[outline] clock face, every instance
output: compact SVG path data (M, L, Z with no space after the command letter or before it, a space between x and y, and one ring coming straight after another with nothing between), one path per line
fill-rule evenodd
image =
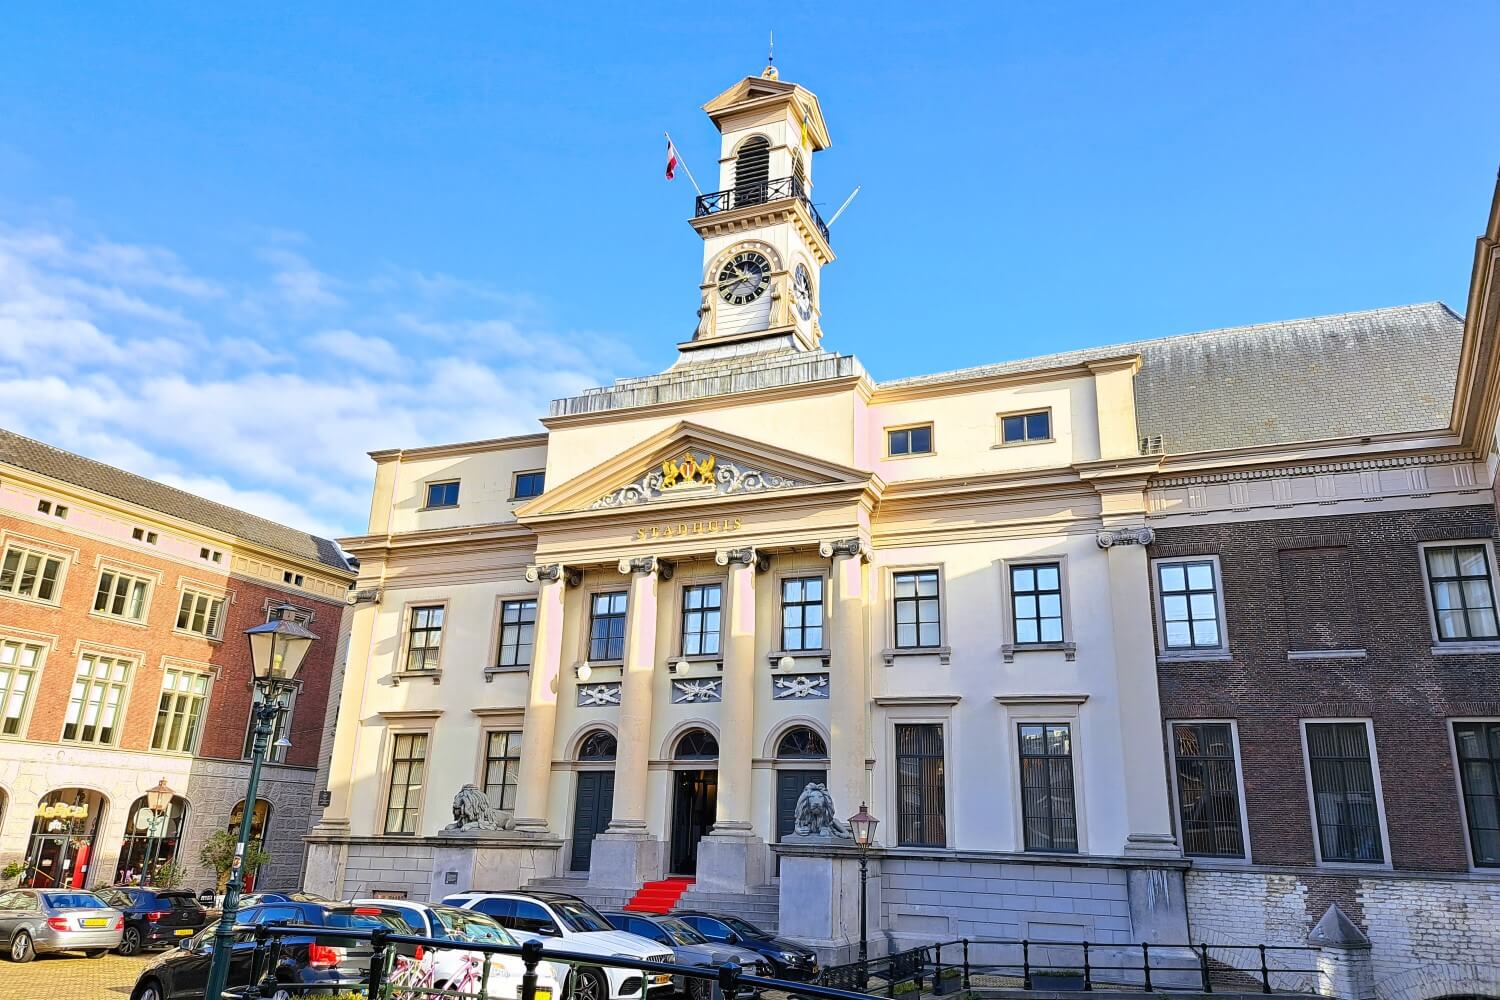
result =
M771 265L765 257L754 251L745 251L736 255L724 264L717 277L717 284L720 295L727 303L737 305L751 302L760 297L770 285Z
M812 280L809 272L805 265L798 264L795 272L793 288L795 307L800 318L805 321L810 320L813 312Z

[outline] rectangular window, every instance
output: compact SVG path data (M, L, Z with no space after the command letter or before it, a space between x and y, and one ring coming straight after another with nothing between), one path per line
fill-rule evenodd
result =
M718 654L720 650L722 587L718 584L686 586L683 590L682 626L682 655L709 655Z
M276 693L274 700L281 708L272 722L272 730L268 738L266 761L270 763L283 763L288 748L286 744L278 745L289 730L295 699L295 689L284 688ZM242 757L248 759L252 756L255 730L254 715L252 711L247 730ZM265 699L261 688L257 685L252 692L252 706L257 707L264 703Z
M935 648L941 645L938 574L936 570L893 573L895 641L896 648Z
M1484 544L1430 546L1424 550L1438 637L1440 641L1474 641L1500 638L1487 550Z
M544 491L545 473L540 471L517 473L515 477L514 492L514 499L528 499L541 495Z
M394 736L389 787L384 828L385 834L416 835L424 773L428 736L423 733L399 733Z
M445 608L440 605L413 607L410 612L407 647L404 669L408 671L436 670L439 664Z
M782 622L782 648L786 651L820 650L824 648L824 579L820 576L784 579L781 586Z
M217 639L222 635L224 597L184 589L181 599L176 624L177 629L208 638Z
M304 576L299 573L295 573L291 571L284 571L283 576L284 583L300 587L304 582Z
M1500 722L1454 722L1454 734L1473 862L1478 867L1500 867Z
M1010 566L1012 620L1016 645L1064 642L1061 591L1061 568L1059 562Z
M452 507L458 505L459 487L459 481L454 481L426 484L426 508Z
M164 673L163 685L151 743L152 749L191 753L195 748L208 688L208 675L174 668L167 668Z
M946 846L944 745L942 724L899 724L895 727L898 818L898 843L902 846Z
M492 731L487 734L484 791L491 804L498 809L514 811L518 783L521 743L521 733L516 731Z
M594 593L591 599L590 622L589 659L599 661L623 659L624 638L626 625L627 592Z
M1031 851L1075 853L1078 849L1070 725L1063 723L1019 724L1022 812L1025 850Z
M105 568L101 573L93 608L95 613L137 622L141 621L145 616L150 583L148 579Z
M32 693L35 688L37 669L42 657L43 646L8 640L0 640L0 736L17 737L22 735L22 727L26 719Z
M931 424L899 429L887 430L888 453L891 457L928 454L933 452L933 429Z
M70 694L62 736L63 740L112 746L118 739L120 726L123 721L125 697L131 666L128 661L86 652L80 659Z
M148 544L156 544L158 540L157 532L149 531L143 528L137 527L132 529L132 539L138 541L142 541Z
M63 557L19 546L13 545L6 548L0 560L0 593L56 604L61 596L58 584L63 564Z
M1001 429L1001 439L1003 444L1012 444L1051 440L1050 410L1043 410L1026 413L1002 415L1000 419Z
M1167 650L1215 650L1226 648L1220 620L1218 582L1215 562L1209 558L1156 563L1161 616L1162 646Z
M43 499L38 501L37 510L42 513L47 514L51 513L52 506L51 501Z
M501 606L501 623L497 666L529 666L532 660L537 604L534 599L504 601Z
M1231 725L1226 722L1215 723L1174 723L1172 728L1175 770L1184 853L1190 856L1245 858L1235 747Z
M1384 859L1382 838L1367 726L1362 722L1305 723L1305 732L1321 859L1336 862L1381 863Z

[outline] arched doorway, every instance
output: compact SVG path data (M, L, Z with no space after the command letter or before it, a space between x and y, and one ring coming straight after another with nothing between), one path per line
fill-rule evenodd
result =
M96 840L108 801L100 792L79 788L61 788L47 793L36 805L26 857L28 868L22 880L22 886L41 888L86 888L93 865Z
M607 828L612 813L614 784L614 764L617 754L617 741L614 735L604 729L593 729L580 740L576 755L577 775L570 861L570 870L587 871L590 867L592 840Z
M696 874L696 852L699 840L713 825L716 813L718 744L716 738L705 729L695 728L686 730L677 740L672 753L674 786L670 854L670 870L672 874L691 875Z
M827 783L828 748L822 736L811 727L798 725L787 729L778 741L775 750L776 788L776 838L778 842L794 832L796 805L804 789L811 783Z
M251 824L250 840L265 847L272 811L270 803L266 800L257 798ZM240 800L231 811L226 830L237 838L244 816L245 800ZM252 891L261 869L246 872L243 889L247 892Z
M166 810L159 814L151 812L147 797L143 795L133 802L126 814L126 828L114 878L115 884L154 884L154 873L166 865L176 861L188 809L188 802L180 796L173 796Z

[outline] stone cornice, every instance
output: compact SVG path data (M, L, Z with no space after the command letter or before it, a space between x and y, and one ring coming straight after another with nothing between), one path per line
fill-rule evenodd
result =
M548 438L546 432L501 438L408 448L382 449L368 452L369 457L377 462L411 458L439 458L547 445Z
M1231 481L1269 479L1291 476L1304 476L1385 468L1396 468L1482 461L1481 456L1468 452L1414 452L1405 454L1374 457L1350 458L1345 460L1298 465L1259 466L1255 467L1173 475L1165 472L1151 480L1150 488L1162 488Z

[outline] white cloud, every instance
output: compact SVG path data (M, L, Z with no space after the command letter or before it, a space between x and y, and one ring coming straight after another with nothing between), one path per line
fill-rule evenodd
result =
M295 252L279 248L267 248L261 255L275 267L271 280L280 298L292 306L307 309L324 309L342 305L344 300L333 290L338 283L335 279L311 266L303 256Z
M347 329L336 329L319 332L310 338L309 344L333 357L368 370L378 372L389 372L397 370L401 364L401 358L395 346L383 338L371 336L363 336Z

